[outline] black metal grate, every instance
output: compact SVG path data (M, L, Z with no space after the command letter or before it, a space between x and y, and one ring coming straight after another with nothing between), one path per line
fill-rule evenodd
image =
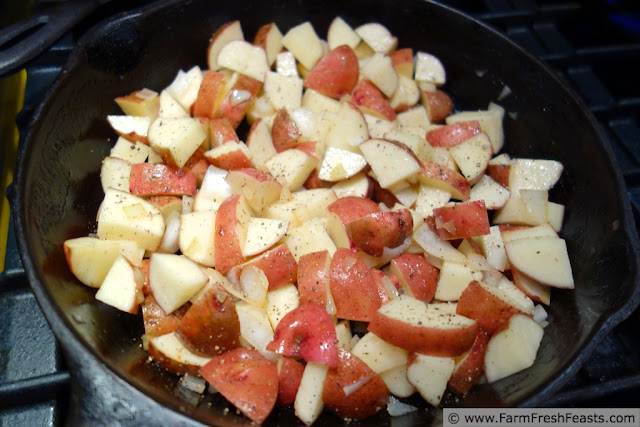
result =
M640 225L640 72L640 6L631 0L590 1L582 3L573 1L487 0L482 2L452 1L444 2L492 25L553 66L583 98L608 135L627 186L637 225ZM0 425L56 425L64 423L68 402L70 376L55 340L27 284L12 234L7 249L5 272L0 275ZM546 404L553 406L613 407L618 406L637 407L640 403L640 343L637 339L637 326L640 322L640 314L637 310L632 316L618 327L605 339L579 373ZM22 119L28 116L59 72L80 30L67 36L28 67L28 80ZM125 5L115 2L83 24L84 28Z

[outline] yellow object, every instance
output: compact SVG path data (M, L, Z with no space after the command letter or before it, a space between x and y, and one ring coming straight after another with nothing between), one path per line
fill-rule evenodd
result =
M1 185L2 193L2 198L0 201L0 271L4 271L5 256L7 245L7 239L9 230L10 208L8 200L6 197L6 190L13 180L19 137L19 133L15 121L16 116L23 106L26 81L26 71L22 70L14 74L0 80L0 141L3 148Z

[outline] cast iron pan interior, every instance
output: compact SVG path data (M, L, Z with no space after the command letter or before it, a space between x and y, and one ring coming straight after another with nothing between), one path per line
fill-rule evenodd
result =
M247 422L233 411L223 418L220 411L229 406L220 398L213 398L211 408L204 403L193 409L174 394L175 378L148 364L139 343L143 331L141 318L119 312L94 300L94 291L78 283L68 271L61 247L65 239L95 232L95 214L103 195L99 181L101 161L116 140L104 117L119 112L113 98L144 87L160 90L171 82L177 71L197 64L206 69L205 51L212 32L225 22L240 18L247 39L251 39L260 25L275 20L282 32L310 18L319 35L324 36L331 20L338 14L353 26L372 21L382 22L400 39L400 45L433 53L443 61L448 75L445 89L451 94L458 109L485 109L507 85L513 93L501 102L508 112L505 118L506 150L514 156L557 159L566 166L560 183L551 193L551 199L567 207L562 236L567 240L576 282L576 291L553 291L550 321L534 367L492 385L479 386L463 398L445 397L444 405L483 406L539 405L575 373L599 340L637 306L639 300L637 242L624 187L611 159L611 151L595 121L575 95L544 65L489 28L446 7L418 0L296 1L191 1L150 7L139 12L120 16L90 31L78 45L63 73L23 134L14 213L22 257L33 288L55 332L80 345L120 377L160 403L206 423ZM438 415L418 398L409 400L422 410L395 421L405 425L424 424ZM281 409L266 424L296 423L290 409ZM383 425L391 422L384 411L367 422ZM337 417L325 413L317 425L341 423Z

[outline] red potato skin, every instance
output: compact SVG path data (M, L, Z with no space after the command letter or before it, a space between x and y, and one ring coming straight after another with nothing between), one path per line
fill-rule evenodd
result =
M376 203L369 199L355 196L347 196L349 197L340 198L332 203L327 208L328 212L334 213L339 217L343 224L347 224L355 220L370 214L380 212L380 208Z
M272 22L264 25L259 28L254 38L253 43L256 46L261 47L266 50L266 45L267 37L272 28L277 24Z
M324 183L319 177L319 173L316 167L309 175L303 185L307 189L313 189L324 188ZM313 157L317 159L316 146L317 145L315 141L307 141L296 144L293 148L300 150Z
M389 209L396 205L399 201L393 193L387 189L381 187L377 180L370 177L368 177L369 182L372 189L372 200L378 203L384 203Z
M285 406L292 405L295 401L296 396L300 385L304 370L305 365L290 357L281 357L277 363L278 373L278 395L276 404L280 406Z
M285 151L288 149L295 148L297 141L301 134L295 123L285 108L279 110L273 122L271 133L274 147L278 153Z
M323 400L327 408L341 417L351 419L361 419L373 415L379 410L385 407L389 399L390 393L384 381L361 360L344 349L339 349L339 360L337 366L329 369L323 386ZM369 378L364 384L346 397L343 387L356 383L364 378Z
M337 365L338 359L338 352L336 331L332 320L324 307L316 304L308 304L299 306L285 315L275 328L273 340L267 344L266 349L286 356L299 357L309 362L321 363L331 367Z
M484 371L484 359L490 336L484 330L479 330L475 340L470 350L457 365L452 375L449 380L448 384L451 389L460 394L465 394L481 379Z
M163 164L139 163L132 165L129 184L131 194L143 197L156 196L165 196L174 195L178 196L187 195L195 195L197 188L197 180L196 175L190 172Z
M428 303L432 300L435 294L439 277L439 269L426 260L423 255L415 254L405 253L391 260L390 266L390 270L398 276L403 287L408 288L415 298Z
M211 164L217 167L228 171L238 169L252 168L254 165L244 152L238 147L238 149L226 153L215 158L209 157L207 155L207 158ZM228 142L228 144L235 144L239 145L241 143L232 142Z
M375 315L382 304L377 284L370 273L370 269L361 258L350 250L345 248L339 248L332 257L330 268L330 290L336 306L336 316L341 319L364 321L370 321Z
M138 134L135 132L124 133L116 130L116 133L120 136L124 138L133 143L138 142L142 143L146 145L150 145L147 136L143 136Z
M231 21L224 24L219 27L212 36L209 41L209 44L207 48L207 58L209 58L210 53L209 53L214 44L220 35L224 33L229 26L235 25L239 23L239 21L235 20L237 21ZM206 65L210 68L212 68L210 63Z
M385 247L394 248L400 245L412 234L413 226L413 219L409 210L405 209L399 210L373 213L346 224L346 230L352 242L360 249L366 253L373 256L382 256Z
M237 231L237 221L236 210L241 196L237 195L229 198L223 202L220 206L216 216L214 245L215 249L215 267L221 274L225 274L233 267L242 263L245 259L242 255L240 243Z
M141 306L146 337L150 339L155 337L164 335L175 331L178 327L182 318L189 308L189 304L179 308L170 314L166 314L158 304L152 295L148 295L145 299Z
M295 145L293 148L300 150L312 157L317 158L316 147L316 142L312 141L304 141L306 142L301 142Z
M393 121L396 117L396 113L384 96L372 83L367 80L363 79L357 85L352 92L349 102L360 109L363 113L367 113L386 120Z
M459 144L478 134L482 131L479 122L475 120L450 124L427 132L426 135L426 140L434 147L443 147L448 148Z
M257 94L262 87L262 83L246 75L240 75L237 81L223 99L214 117L226 117L235 130L244 118L247 112L255 100ZM247 91L251 95L249 99L236 104L235 105L232 98L235 91Z
M324 183L319 177L319 173L316 167L309 175L305 181L303 185L305 189L316 189L323 188L325 187Z
M143 91L141 90L137 90L128 95L116 97L114 100L123 111L126 115L135 115L128 112L131 109L127 108L133 104L144 104L144 115L147 115L153 117L158 114L158 107L157 98L152 100L146 99L141 98L136 95Z
M434 162L423 162L423 169L418 174L418 178L424 177L428 180L436 180L448 183L454 191L451 197L464 201L468 200L470 195L470 186L466 179L459 173L447 167Z
M466 327L448 330L432 327L412 325L376 312L368 326L368 330L389 343L409 351L417 353L439 357L450 357L457 356L465 352L472 346L478 331L478 323L476 322Z
M315 90L322 94L335 99L339 99L353 90L358 81L359 69L359 65L357 57L353 49L346 45L342 45L334 49L321 58L311 70L303 83L303 87Z
M422 102L427 111L427 114L431 123L444 123L446 117L453 113L453 102L447 93L441 90L437 90L432 92L428 91L423 91L422 98Z
M234 128L226 117L221 118L215 118L210 120L210 139L212 148L219 146L227 142L233 141L239 143L240 140Z
M515 307L492 294L480 286L477 281L472 281L462 293L458 302L456 313L477 321L479 327L491 335L505 327L511 316L518 313L528 315Z
M175 196L152 196L147 199L148 201L156 206L162 210L166 206L173 204L177 204L182 205L182 198ZM144 259L147 261L149 259Z
M395 69L398 73L403 75L409 78L413 78L413 65L414 57L412 48L402 48L395 51L389 54L389 56Z
M278 246L245 263L235 266L230 270L228 276L234 277L238 282L244 268L250 266L254 266L262 270L267 278L269 284L268 291L272 291L296 282L296 278L298 274L298 264L289 249L284 243Z
M501 233L516 230L527 228L529 227L527 226L520 225L506 224L499 224L498 226Z
M210 134L211 136L210 125L211 119L203 117L196 118L199 122L204 132L205 136L205 138L201 144L200 148L208 147L206 148L210 147Z
M505 188L509 188L509 183L510 165L497 165L489 164L486 171L487 175L499 184Z
M268 360L256 350L245 348L236 348L214 358L200 369L200 375L246 416L254 422L260 424L267 418L274 408L278 393L278 374L276 364Z
M187 161L183 167L183 169L192 173L196 176L197 184L201 185L207 170L210 164L206 157L205 158L204 151L199 147L194 153Z
M326 307L328 297L327 293L330 275L330 266L331 258L327 250L306 254L299 258L298 269L297 286L299 294L300 304L314 304Z
M216 356L228 350L238 347L240 334L240 324L233 300L220 284L215 284L212 288L191 305L182 318L176 330L177 336L188 349L196 354L203 356Z
M140 272L143 274L144 280L142 290L145 297L153 294L150 287L149 272L149 267L150 259L145 257L142 261L139 267Z
M222 98L220 91L224 89L226 78L224 73L216 71L206 70L196 99L191 108L191 115L194 117L214 118L219 106L220 101Z
M467 202L445 207L434 209L434 216L437 235L444 240L452 240L468 238L476 236L486 235L490 233L490 225L487 211L484 201L479 201Z
M523 273L512 267L510 269L513 281L516 287L522 291L528 297L532 300L536 302L542 303L546 305L550 305L550 291L549 287L545 286L543 291L536 292L523 284L522 279Z
M183 363L167 357L156 348L151 341L148 344L147 351L150 357L164 369L169 372L180 376L189 375L198 376L200 368L199 366Z

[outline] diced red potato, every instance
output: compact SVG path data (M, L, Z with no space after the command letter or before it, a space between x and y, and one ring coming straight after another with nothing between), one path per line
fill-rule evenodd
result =
M146 197L152 196L189 195L195 195L197 188L197 179L194 173L162 164L141 163L132 165L130 179L130 193L136 195Z
M128 95L115 98L115 101L126 115L137 116L145 116L153 118L157 117L159 106L159 98L158 93L149 89L144 89L135 91Z
M331 293L336 305L336 316L343 319L369 321L374 317L381 303L377 285L371 275L369 268L359 256L346 248L339 248L334 254L331 261L330 280Z
M249 158L250 154L246 146L242 143L238 143L231 141L219 146L205 152L205 156L210 163L211 164L221 169L227 170L231 170L248 168L252 168L253 164Z
M217 117L224 117L228 119L235 130L244 118L247 112L255 100L255 97L262 87L261 82L247 75L241 74L235 84L229 91L221 102L217 112Z
M478 134L481 132L480 124L476 121L469 121L465 122L460 122L449 125L446 125L430 131L426 133L426 139L433 147L451 147L457 145Z
M418 179L422 184L449 192L454 199L465 201L469 199L470 191L470 186L466 179L459 173L445 166L432 162L423 162L423 168L418 174Z
M207 70L203 75L203 79L196 99L191 108L193 117L206 117L211 119L215 117L221 102L225 94L225 88L226 76L224 72Z
M267 345L266 349L286 356L299 357L309 362L321 363L331 367L338 364L338 352L336 331L331 318L324 307L316 304L304 304L286 314L275 328L273 340Z
M443 123L445 118L453 112L453 103L450 97L443 91L439 90L434 91L422 91L421 98L421 103L426 107L428 116L431 123Z
M441 239L446 240L453 240L485 235L489 234L490 230L490 225L487 212L484 201L477 201L473 202L468 202L437 208L434 212L436 231Z
M477 322L461 315L448 313L409 296L402 296L382 306L374 315L369 323L368 330L374 333L389 343L413 352L441 357L459 356L471 347L476 336L478 328Z
M233 267L243 262L244 258L242 255L242 245L246 237L246 232L251 215L244 196L237 195L224 201L220 207L216 215L215 250L215 264L216 268L220 273L225 274Z
M320 252L315 252L303 255L299 260L298 265L297 287L300 294L300 304L316 304L327 308L328 301L332 300L329 286L331 257L327 251Z
M403 49L398 49L389 54L393 65L397 72L409 78L413 78L413 48L401 48Z
M502 186L506 188L509 188L510 165L494 164L490 163L487 167L487 172L486 170L487 175L491 177L495 181Z
M382 256L385 248L394 248L399 246L411 235L413 228L413 220L410 212L406 209L396 211L380 212L369 214L346 224L347 233L354 244L366 253L373 256Z
M460 297L457 306L456 313L466 317L477 321L480 328L490 334L504 327L512 315L525 313L505 299L499 297L499 289L492 292L493 288L475 281L469 284Z
M405 293L427 303L431 302L436 292L438 282L439 270L428 261L423 255L416 254L405 253L391 260L390 267L390 272L399 278L400 282Z
M332 50L316 63L309 73L304 82L304 87L314 90L326 96L337 99L341 99L345 95L352 92L358 81L359 69L358 60L352 49L346 45L342 45Z
M240 333L240 324L233 300L220 284L216 284L203 295L198 298L184 314L175 330L176 334L186 347L195 353L204 356L215 356L237 347L239 343Z
M169 314L165 313L155 300L152 295L148 295L141 305L145 332L145 336L149 339L174 332L178 327L182 318L191 305L187 304L179 309Z
M206 157L205 158L204 151L199 147L187 161L183 167L184 170L193 173L196 177L198 187L200 187L208 169L210 164Z
M372 83L367 80L361 80L353 90L350 97L349 102L358 107L364 113L370 114L377 117L388 120L394 120L396 117L396 113L379 89L375 87Z
M343 349L339 349L337 366L330 368L324 383L323 394L323 400L327 408L341 417L352 419L361 419L372 415L386 406L389 396L389 391L383 380L360 359Z
M230 141L241 142L235 130L227 118L223 117L224 118L214 118L210 120L210 132L211 148L218 146Z
M277 152L282 152L290 148L294 148L297 143L297 141L301 134L300 131L287 110L283 108L278 113L274 119L271 131L271 135L274 147Z
M226 352L216 357L200 369L200 375L245 415L253 421L259 424L263 422L271 412L276 402L278 394L278 375L276 363L267 359L256 350L245 348L238 348Z
M471 348L461 359L457 361L453 373L448 382L449 387L458 393L463 394L467 393L482 378L484 370L484 358L489 340L490 336L486 331L479 330L475 340Z
M278 375L278 395L276 404L282 406L287 406L293 404L295 401L296 395L300 385L305 366L293 358L284 356L279 359L277 363Z

